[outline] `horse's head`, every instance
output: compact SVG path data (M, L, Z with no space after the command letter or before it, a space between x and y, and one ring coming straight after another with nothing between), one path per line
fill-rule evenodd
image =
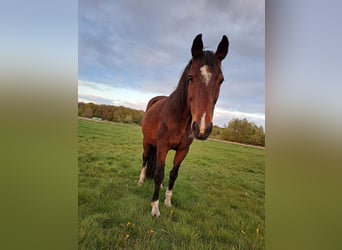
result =
M191 66L188 72L188 105L190 109L192 117L191 128L193 135L198 139L205 140L210 134L212 130L212 123L214 108L219 95L220 87L224 79L221 69L221 61L227 56L229 44L228 38L224 36L219 44L215 53L208 51L203 51L202 35L200 34L195 37L191 50L192 54L192 59Z

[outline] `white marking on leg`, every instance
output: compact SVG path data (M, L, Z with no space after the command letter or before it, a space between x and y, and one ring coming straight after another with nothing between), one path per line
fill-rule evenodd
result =
M201 74L202 76L206 85L207 87L211 79L212 74L209 70L209 69L208 65L204 65L200 68Z
M159 200L155 200L157 201L151 202L152 209L151 214L153 216L160 217L159 204Z
M166 191L164 205L165 203L165 206L169 207L173 206L171 204L172 190L167 189Z
M143 167L141 171L140 177L139 178L138 185L140 185L141 186L144 182L146 174L146 168L148 167Z
M200 127L200 133L203 134L205 130L205 122L206 112L204 112L201 118Z

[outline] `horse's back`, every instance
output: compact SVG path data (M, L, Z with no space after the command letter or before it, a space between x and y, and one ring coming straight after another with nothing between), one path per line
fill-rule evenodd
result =
M148 103L146 108L146 112L148 111L151 106L152 106L157 102L163 99L165 99L168 97L166 96L155 96L157 97L153 97Z

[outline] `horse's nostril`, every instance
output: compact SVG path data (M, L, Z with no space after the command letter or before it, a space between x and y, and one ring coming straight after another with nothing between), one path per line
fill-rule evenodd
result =
M193 122L192 127L193 132L196 134L200 133L199 132L199 126L197 122Z
M213 125L211 122L210 125L206 128L205 133L209 135L211 133L213 126Z
M200 131L199 123L194 121L191 126L192 132L196 139L204 140L208 138L208 137L211 133L213 127L212 123L208 124L210 125L203 130L205 131Z

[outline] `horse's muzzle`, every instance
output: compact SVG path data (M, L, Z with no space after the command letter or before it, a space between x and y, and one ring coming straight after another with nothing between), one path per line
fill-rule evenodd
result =
M213 126L211 122L204 130L202 128L201 131L198 122L194 121L192 124L191 129L193 134L196 139L202 140L206 140L209 136L211 134L212 128Z

